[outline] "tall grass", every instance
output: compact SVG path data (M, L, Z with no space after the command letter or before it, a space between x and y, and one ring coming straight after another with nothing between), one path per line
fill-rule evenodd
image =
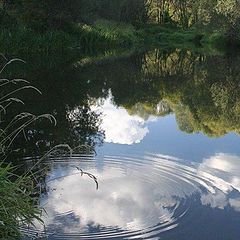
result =
M20 92L29 89L33 90L40 94L42 93L36 88L30 85L29 86L29 82L23 79L12 79L10 80L5 78L0 80L0 117L2 122L0 128L0 155L6 155L7 152L12 143L21 132L25 135L25 129L29 126L36 121L40 119L47 119L55 124L56 124L56 120L53 116L49 114L45 114L38 116L31 113L26 112L22 112L12 117L12 118L8 123L4 122L4 117L7 113L8 109L15 103L20 104L24 104L23 100L15 96ZM13 59L4 64L4 65L0 71L0 75L8 65L15 61L23 61L19 59Z
M218 48L226 48L227 46L227 40L223 33L222 33L218 31L214 31L216 32L210 33L205 34L204 38L202 39L202 43L205 45L216 46Z
M103 20L98 20L92 25L81 24L75 25L75 33L78 33L80 46L82 49L89 48L99 48L122 47L127 47L132 46L137 43L138 39L136 33L137 32L133 26L128 24L120 23L111 21Z
M51 115L45 114L40 116L36 116L30 113L21 113L16 115L9 121L5 120L8 114L9 109L15 104L24 104L22 100L15 95L27 89L31 89L39 93L41 92L26 81L22 79L10 79L12 80L6 79L0 79L0 116L1 120L0 129L0 239L17 239L20 235L19 227L25 224L31 224L34 219L38 219L40 221L41 210L38 208L36 194L36 178L34 178L31 171L29 171L20 176L15 174L16 168L9 163L7 163L7 159L11 145L20 133L25 134L25 129L37 120L45 118L55 123L55 119ZM23 61L19 59L12 59L14 60L7 61L0 70L0 74L4 71L6 67L15 61Z
M8 163L8 155L11 151L11 147L13 142L21 132L26 137L25 129L38 120L46 119L55 125L56 125L56 120L51 114L44 114L37 116L31 113L26 112L22 112L15 115L8 120L5 120L11 107L15 104L24 104L24 101L17 96L24 91L29 89L41 94L41 92L36 88L30 85L29 82L23 79L10 79L4 78L0 80L0 162L0 239L16 239L21 237L20 227L28 225L32 225L35 220L42 222L41 217L42 210L39 208L38 199L41 193L41 181L44 177L45 172L45 168L39 169L39 164L48 157L57 155L58 156L67 153L71 156L74 150L84 147L85 148L89 148L86 146L79 146L75 149L71 149L69 145L63 144L51 148L46 154L41 157L25 172L20 175L16 174L17 167L13 167L11 163ZM98 185L97 178L93 175L77 167L79 174L88 176L96 183L96 187L98 190ZM6 62L0 70L0 74L13 62L19 61L24 62L20 59L13 59Z
M21 236L20 235L19 227L23 225L30 225L34 219L38 219L40 222L41 211L37 205L37 198L33 197L36 191L35 185L30 175L19 176L14 174L14 168L10 164L6 165L2 162L0 162L0 239L15 239Z

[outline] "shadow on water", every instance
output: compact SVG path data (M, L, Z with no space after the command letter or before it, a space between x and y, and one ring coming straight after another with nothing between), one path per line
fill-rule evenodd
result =
M26 95L27 109L36 114L45 112L53 114L59 122L56 128L42 122L29 128L26 133L27 141L20 139L15 144L15 149L20 149L23 155L37 155L59 143L67 143L74 147L80 144L87 144L96 148L107 143L127 145L136 145L144 139L149 131L145 126L145 122L153 122L172 114L180 131L188 134L201 133L207 137L219 138L231 132L237 135L240 133L240 56L232 54L219 55L176 49L154 49L149 51L134 53L125 53L118 57L111 53L100 56L92 56L74 57L58 64L36 64L32 59L22 70L18 67L9 70L13 76L22 71L22 76L44 92L42 96ZM220 153L207 158L198 164L160 155L145 155L141 153L135 156L130 155L121 156L116 152L111 156L84 157L78 156L71 159L53 159L45 176L47 193L39 199L48 214L44 216L46 233L50 239L71 239L81 237L81 239L113 238L120 239L157 239L161 236L164 239L197 239L240 239L239 222L240 191L239 182L239 157L232 154ZM99 192L95 190L93 183L79 175L73 175L77 170L73 165L92 173L99 178ZM40 225L37 230L27 230L29 235L45 234ZM157 136L153 141L158 142Z
M124 107L130 115L137 115L145 119L151 115L156 116L163 116L175 112L177 122L180 129L188 133L201 132L209 136L221 136L229 132L239 133L240 125L240 120L239 67L240 57L232 55L206 55L185 50L174 49L169 51L157 49L148 52L133 54L126 57L112 58L99 61L97 57L90 58L86 61L82 60L72 62L49 69L36 71L36 67L31 73L31 65L26 77L43 91L43 95L39 105L39 97L32 96L28 101L34 111L43 111L55 114L59 122L58 130L73 129L74 123L67 124L66 117L70 118L69 113L74 114L75 123L81 131L79 135L86 137L92 136L99 131L98 127L100 118L90 108L100 99L106 99L111 91L112 100L115 105ZM67 136L68 134L59 132L58 134ZM75 137L70 136L69 141Z

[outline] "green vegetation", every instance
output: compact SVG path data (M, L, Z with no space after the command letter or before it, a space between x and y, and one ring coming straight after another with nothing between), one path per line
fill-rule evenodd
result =
M33 196L36 192L36 188L32 178L30 175L26 175L18 176L13 173L15 169L9 164L7 166L0 162L0 217L1 215L0 224L0 239L15 239L20 237L19 227L25 225L31 225L34 218L40 220L39 216L41 215L41 211L37 205L37 198Z
M41 221L40 217L41 211L38 207L37 197L40 193L36 185L39 175L34 177L33 170L24 172L20 176L16 172L18 167L13 167L13 163L9 163L9 156L13 150L12 145L15 139L22 133L25 135L25 130L38 120L47 119L54 122L54 118L50 115L46 114L40 116L36 116L33 114L25 112L18 113L15 115L12 110L15 104L23 104L23 100L19 98L19 93L29 89L39 92L36 88L32 86L26 81L22 79L13 79L11 80L4 78L0 80L0 115L1 119L0 134L0 217L0 239L8 239L10 238L15 239L20 236L20 232L19 227L25 225L31 225L34 219ZM14 59L4 63L4 64L0 71L1 74L11 63L22 60L18 59Z
M21 227L27 227L31 225L37 220L41 222L41 214L43 210L38 205L39 196L45 191L44 184L47 168L41 164L46 157L64 154L71 155L73 151L68 144L56 144L55 140L40 152L41 148L41 140L43 144L45 139L40 137L39 142L35 137L38 133L43 131L41 127L38 129L38 123L49 127L49 121L55 128L56 124L55 116L48 114L34 114L26 111L33 102L27 100L27 95L23 94L26 90L30 96L38 96L42 93L36 88L29 84L29 82L21 78L17 79L6 78L3 74L10 77L12 75L7 73L13 69L14 63L19 62L24 63L19 59L13 59L9 61L3 56L3 64L0 70L2 77L0 80L0 116L1 120L0 131L0 239L21 239L22 234L20 231ZM75 150L80 150L84 149L85 152L92 152L92 135L99 131L97 124L97 120L98 115L89 112L89 106L79 107L79 111L86 111L80 117L78 114L66 112L74 119L71 122L71 132L63 133L65 137L64 141L72 144ZM22 167L15 157L20 155L20 159L26 153L26 149L22 146L26 143L29 151L39 149L35 163L34 159L29 166L23 165ZM95 176L79 169L79 174L89 176L96 184L96 188L98 188L98 183ZM81 146L81 139L87 139L86 144ZM79 123L84 126L84 130L79 129ZM20 65L21 68L25 64L15 64L15 68ZM24 102L29 104L25 109ZM101 133L99 133L99 141L101 141ZM30 156L34 155L31 151Z
M239 2L234 0L229 0L225 1L219 0L210 1L202 0L195 1L189 0L101 0L91 0L93 1L79 0L57 1L53 0L45 1L26 0L10 1L6 0L1 2L0 20L1 24L0 31L0 35L1 51L9 48L9 53L17 54L20 52L39 52L48 53L52 51L65 51L71 49L84 49L118 47L133 47L137 48L149 45L172 45L177 46L189 44L200 46L206 44L210 45L219 44L239 44L240 34L240 25Z

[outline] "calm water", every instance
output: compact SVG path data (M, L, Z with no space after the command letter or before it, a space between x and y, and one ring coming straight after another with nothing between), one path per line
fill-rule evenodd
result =
M47 161L48 170L45 176L46 192L40 197L40 204L46 212L43 217L45 225L36 223L36 229L24 229L29 238L45 236L49 239L182 239L240 240L240 67L240 57L230 54L213 54L192 52L184 50L162 50L156 49L142 53L123 54L117 57L107 53L103 56L74 58L63 64L36 63L28 67L26 77L43 91L43 96L31 96L31 102L26 106L36 113L48 112L54 114L58 121L58 126L54 128L44 122L28 131L29 141L24 149L28 156L35 155L59 143L69 143L73 148L86 143L95 150L97 154L76 154L70 158L64 157L52 158ZM99 187L97 191L95 181L85 174L82 176L79 168L97 176Z

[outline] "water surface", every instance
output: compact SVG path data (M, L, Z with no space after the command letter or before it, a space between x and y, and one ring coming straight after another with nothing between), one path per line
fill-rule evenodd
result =
M31 237L46 236L50 239L213 239L240 239L240 121L240 58L232 54L206 53L175 49L156 49L144 52L124 54L118 57L89 57L74 59L67 63L49 68L39 65L39 71L35 71L36 66L29 67L27 78L44 91L43 99L31 95L31 108L35 113L50 112L58 119L58 126L54 128L47 125L39 125L29 131L29 141L24 148L28 156L35 155L59 143L69 143L73 148L85 143L96 151L91 154L76 154L72 157L51 158L47 160L48 170L45 176L46 191L40 198L40 204L46 211L43 217L45 225L36 224L37 228L23 230ZM94 181L85 174L82 177L80 168L92 174L98 178L98 190ZM34 150L28 150L30 145Z

